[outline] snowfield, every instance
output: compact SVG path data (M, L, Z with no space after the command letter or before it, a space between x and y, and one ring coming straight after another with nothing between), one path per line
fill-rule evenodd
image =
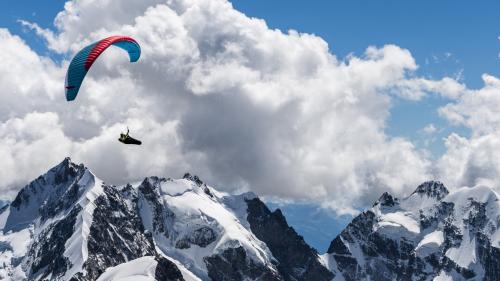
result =
M433 253L437 252L442 244L443 244L444 240L443 232L439 230L430 233L424 236L424 238L420 241L415 249L417 255L421 257L425 257Z
M379 231L383 231L386 229L392 229L388 231L395 232L393 231L401 232L401 226L407 231L411 233L416 234L420 233L420 228L418 222L413 218L411 213L400 212L396 212L392 213L385 214L380 217L380 222L378 223Z
M158 192L163 204L173 215L174 219L168 222L169 238L163 233L154 232L153 219L150 215L153 208L148 201L141 201L141 213L145 228L153 234L156 247L166 255L180 262L197 275L204 279L208 278L206 264L203 258L219 253L228 248L242 246L253 260L264 265L271 264L272 256L266 245L256 238L251 231L245 217L241 214L241 210L234 212L232 208L237 205L246 207L245 196L230 196L218 197L224 193L207 192L214 189L205 185L198 186L195 182L184 179L160 181ZM176 247L181 239L193 237L199 229L209 229L217 238L208 245L203 247L192 244L187 248ZM230 206L226 206L225 202L229 202Z
M108 268L96 281L155 281L155 273L157 262L154 257L146 256L119 265L114 267Z

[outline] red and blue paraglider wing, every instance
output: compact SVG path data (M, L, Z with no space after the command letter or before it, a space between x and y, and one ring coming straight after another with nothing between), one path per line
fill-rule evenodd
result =
M139 44L131 37L123 36L112 36L94 43L84 48L77 53L70 63L66 76L65 91L67 101L71 101L75 99L85 76L94 62L109 46L113 45L121 48L128 52L130 60L130 62L135 62L139 59L141 51Z

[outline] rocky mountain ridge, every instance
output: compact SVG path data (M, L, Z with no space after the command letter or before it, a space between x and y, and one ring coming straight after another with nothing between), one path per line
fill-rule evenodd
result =
M335 276L321 264L318 253L304 242L303 238L290 228L279 211L272 212L252 193L231 195L219 192L201 181L198 177L187 174L181 179L150 177L135 185L115 186L104 183L82 164L76 165L68 158L23 188L12 203L0 210L0 280L126 280L132 276L146 280L309 280L330 280ZM267 227L272 228L272 236L264 231Z
M432 181L421 184L409 197L400 200L387 193L383 194L373 207L357 216L332 242L327 252L323 257L328 268L337 275L335 280L486 280L500 280L500 207L498 194L490 188L484 187L462 188L450 193L442 183Z
M67 159L24 187L9 205L0 208L0 280L7 280L138 280L409 280L500 280L500 204L498 193L486 187L461 188L451 192L440 182L432 181L421 184L408 197L400 199L385 192L371 208L358 215L331 243L326 254L320 255L289 225L280 210L272 211L253 193L232 195L217 191L194 175L186 174L180 179L149 177L139 183L116 186L104 183L82 164L76 164Z

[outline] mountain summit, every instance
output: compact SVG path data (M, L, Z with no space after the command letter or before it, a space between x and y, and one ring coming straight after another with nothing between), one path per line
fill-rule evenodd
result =
M442 183L430 181L422 184L408 197L400 200L386 193L372 207L355 218L331 243L327 253L322 256L328 268L336 274L335 280L423 280L500 280L500 210L499 195L488 187L462 188L450 193Z
M76 164L68 158L24 187L11 204L0 209L0 280L7 280L248 280L330 280L335 276L323 266L317 252L306 244L303 239L289 226L279 210L271 212L261 200L252 193L237 195L225 194L207 185L195 175L186 174L182 179L150 177L135 185L114 186L106 184L82 164Z
M359 280L500 280L500 206L499 195L488 187L461 188L451 192L440 182L432 181L421 184L408 197L399 199L388 193L382 194L373 207L357 216L331 243L327 253L320 255L303 240L289 225L279 209L273 212L253 193L234 195L223 193L208 185L195 175L187 173L180 179L149 177L134 185L115 186L106 184L82 164L76 164L68 158L24 187L11 204L0 208L0 280L68 280L72 281L143 280L228 280L294 281L305 280L323 281L338 280L352 281Z

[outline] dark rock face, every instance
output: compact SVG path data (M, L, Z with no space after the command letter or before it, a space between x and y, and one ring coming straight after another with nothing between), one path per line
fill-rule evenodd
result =
M479 258L481 262L484 265L485 275L484 281L500 281L500 249L492 246L488 238L484 235L479 234L479 243L478 248Z
M373 280L412 280L412 273L423 269L425 264L414 257L413 252L414 247L411 241L402 239L398 241L389 239L373 231L373 226L376 221L376 217L374 213L370 211L366 211L354 219L332 242L327 252L335 258L339 269L345 280L351 281L372 279ZM364 266L360 265L352 253L348 249L347 244L358 244L366 262ZM417 276L416 280L425 280Z
M93 219L88 240L88 258L84 266L87 272L86 276L88 280L94 280L108 268L144 256L154 256L156 253L151 237L144 234L144 229L140 218L137 211L137 201L136 196L131 202L133 208L129 208L120 191L115 188L108 186L103 186L104 195L98 197L95 201L96 208L94 209Z
M42 221L54 216L63 211L68 211L74 204L83 191L78 184L78 181L84 176L86 169L83 165L76 165L67 158L64 161L50 170L44 175L31 182L20 191L10 206L11 212L7 220L4 231L12 230L17 231L25 227L40 216Z
M10 207L10 205L8 204L5 205L0 208L0 215Z
M379 199L375 204L379 204L382 206L388 207L392 207L398 204L399 204L398 199L393 197L392 195L387 192L386 192L382 194L382 195Z
M248 206L248 214L247 219L250 224L251 229L258 239L266 243L273 255L279 262L277 267L284 280L330 280L335 276L319 263L317 251L307 245L302 237L296 233L294 229L289 227L285 219L280 210L276 210L275 212L271 212L264 203L257 198L246 201Z
M160 184L166 181L166 179L155 177L149 177L143 181L139 187L139 198L145 200L150 205L152 209L153 225L153 230L158 233L162 233L167 239L170 235L169 231L166 227L166 224L173 221L175 217L174 213L167 209L160 201L160 196L158 190Z
M158 256L156 260L158 263L155 272L155 279L158 281L182 281L184 280L182 274L174 263L167 259L163 257Z
M70 186L66 188L64 187L52 193L46 204L42 205L39 211L41 216L41 220L44 221L49 218L54 217L58 213L71 207L79 198L83 191L77 182L80 179L81 175L77 176L73 182ZM59 192L63 190L65 192Z
M39 277L42 280L50 274L54 277L61 277L71 265L68 259L64 255L66 241L72 236L76 219L76 217L81 210L81 206L75 206L73 210L62 220L55 222L44 230L38 237L38 241L35 241L31 246L29 252L30 262L30 274L31 278Z
M176 248L183 249L190 248L192 244L197 245L203 248L213 242L217 239L217 236L215 232L211 228L207 227L204 226L195 230L195 231L188 236L186 236L180 239L176 242Z
M445 186L441 182L437 181L429 181L423 183L417 187L413 194L420 194L435 198L438 200L440 200L450 193L449 192Z
M343 255L350 253L345 245L343 241L348 241L346 242L352 243L356 240L361 239L367 237L371 234L375 218L375 214L371 211L367 211L354 218L352 222L342 231L340 235L335 238L330 245L327 251L328 254L337 253ZM344 245L343 247L339 245Z
M417 187L416 191L412 193L422 195L422 200L434 199L435 204L416 210L414 217L419 224L420 234L406 236L403 232L403 226L399 227L401 233L384 234L378 230L378 223L383 219L381 214L385 215L394 213L403 214L410 211L404 208L404 199L400 201L385 192L371 210L366 211L357 216L331 243L327 253L336 261L337 270L346 281L363 280L430 280L442 272L461 280L500 280L500 249L491 246L491 236L486 235L496 230L495 223L487 215L488 204L479 202L469 197L466 205L457 206L454 202L442 201L450 193L440 182L427 182ZM469 252L460 253L463 255L476 255L481 262L474 268L464 268L447 256L448 250L459 247L473 239L476 246ZM425 235L436 231L442 232L443 242L435 246L432 251L418 254L418 245ZM465 214L456 217L457 211ZM466 236L468 241L463 241ZM482 268L477 271L477 266Z
M185 173L183 177L185 179L187 179L193 181L196 185L201 186L203 185L203 181L201 181L197 175L192 175L189 173Z
M252 260L247 257L245 250L241 247L233 248L226 249L223 253L204 258L204 261L207 267L209 277L214 281L239 281L248 280L271 281L275 281L284 280L278 274L266 266L257 264Z
M12 246L8 243L3 241L0 241L0 254L6 251L11 251L13 250Z

